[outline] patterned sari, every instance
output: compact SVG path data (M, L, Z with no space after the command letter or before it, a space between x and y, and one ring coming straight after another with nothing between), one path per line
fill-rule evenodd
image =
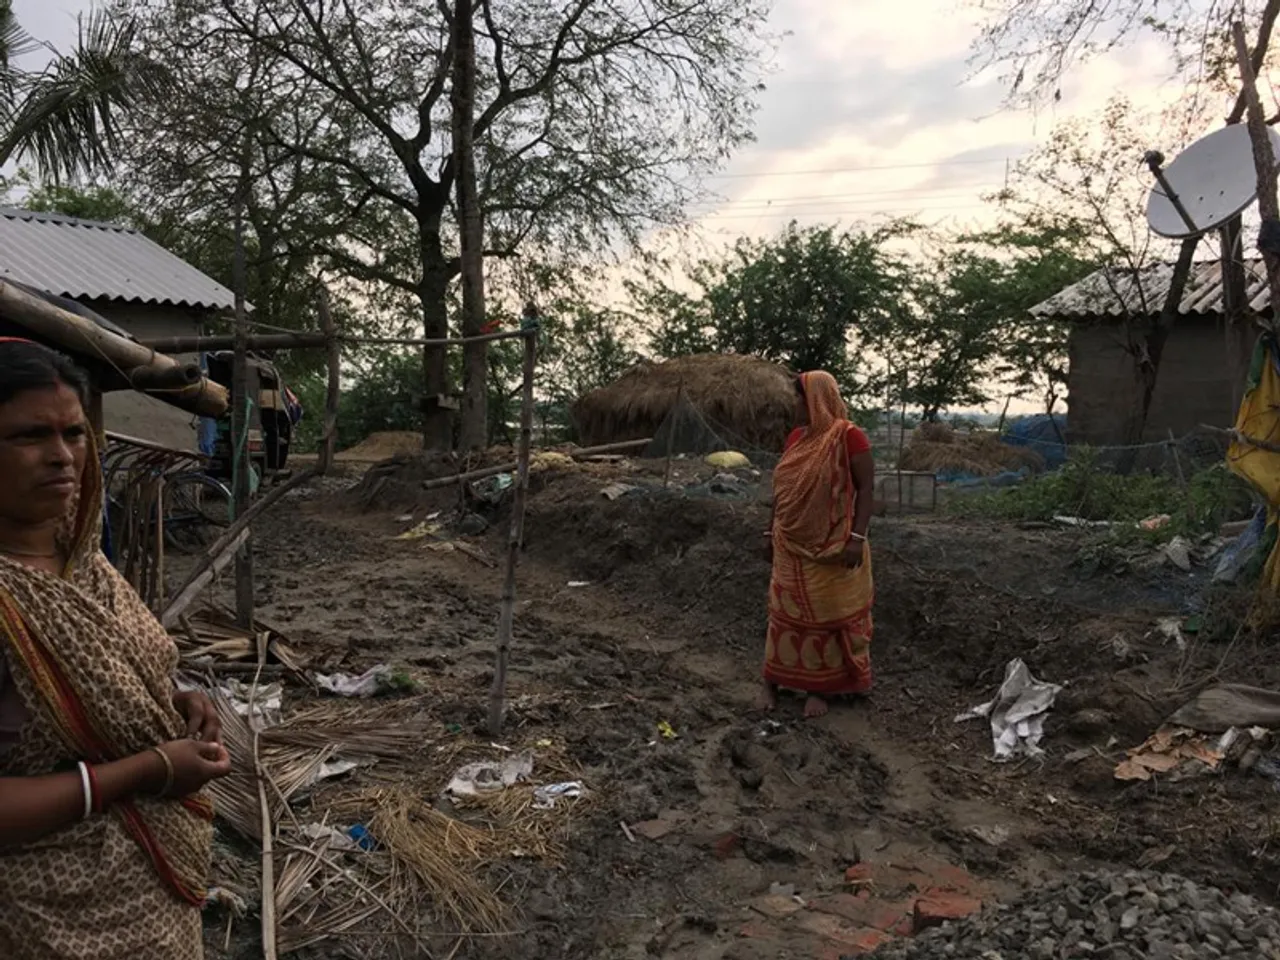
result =
M185 735L185 723L172 705L177 650L168 635L100 551L101 475L91 451L80 490L62 530L61 545L70 559L61 578L0 557L0 651L27 718L17 742L0 753L0 777L36 776L73 769L78 760L96 764L126 757ZM39 839L0 849L0 956L8 960L199 960L203 953L200 906L209 867L212 806L201 796L179 801L138 796Z
M849 435L854 430L834 379L824 371L801 375L811 425L785 452L774 474L773 562L769 596L769 613L764 678L776 686L822 696L868 693L872 685L870 650L874 588L869 544L864 544L862 566L851 570L841 559L852 532L856 494L849 456Z

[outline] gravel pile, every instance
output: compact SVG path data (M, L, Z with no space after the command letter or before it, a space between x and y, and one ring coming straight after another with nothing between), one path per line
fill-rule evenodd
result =
M1280 912L1243 894L1227 895L1176 876L1145 872L1082 874L1027 893L1010 904L990 906L980 914L883 947L873 955L884 960L930 960L948 958L984 960L1062 960L1099 957L1108 960L1211 960L1228 957L1280 960Z

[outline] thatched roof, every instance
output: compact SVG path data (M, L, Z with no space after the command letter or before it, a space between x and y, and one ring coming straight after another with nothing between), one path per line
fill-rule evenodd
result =
M655 437L683 391L683 403L690 406L728 441L763 450L780 450L795 419L794 375L783 366L754 357L729 354L697 354L660 363L644 362L634 366L615 382L586 394L573 405L571 415L582 444L594 445Z

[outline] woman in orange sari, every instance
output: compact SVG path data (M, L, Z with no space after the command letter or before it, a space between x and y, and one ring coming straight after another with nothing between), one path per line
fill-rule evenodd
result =
M772 526L766 535L772 566L764 674L764 708L775 708L778 687L806 693L805 717L825 715L830 696L868 694L872 685L870 650L874 588L867 532L873 505L874 467L867 436L851 422L834 378L823 370L802 374L797 380L799 426L788 437L782 459L775 470Z
M158 622L100 551L101 473L85 412L85 376L63 356L33 343L0 338L0 958L7 960L198 960L203 954L201 916L210 856L212 807L200 788L231 771L215 710L204 694L179 692L175 687L176 647Z

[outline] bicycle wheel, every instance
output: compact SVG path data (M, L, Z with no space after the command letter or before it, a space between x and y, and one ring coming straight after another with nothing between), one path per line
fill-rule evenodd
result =
M198 551L209 546L231 522L231 493L225 485L207 475L199 473L184 473L168 479L165 485L165 537L168 544L180 552Z

